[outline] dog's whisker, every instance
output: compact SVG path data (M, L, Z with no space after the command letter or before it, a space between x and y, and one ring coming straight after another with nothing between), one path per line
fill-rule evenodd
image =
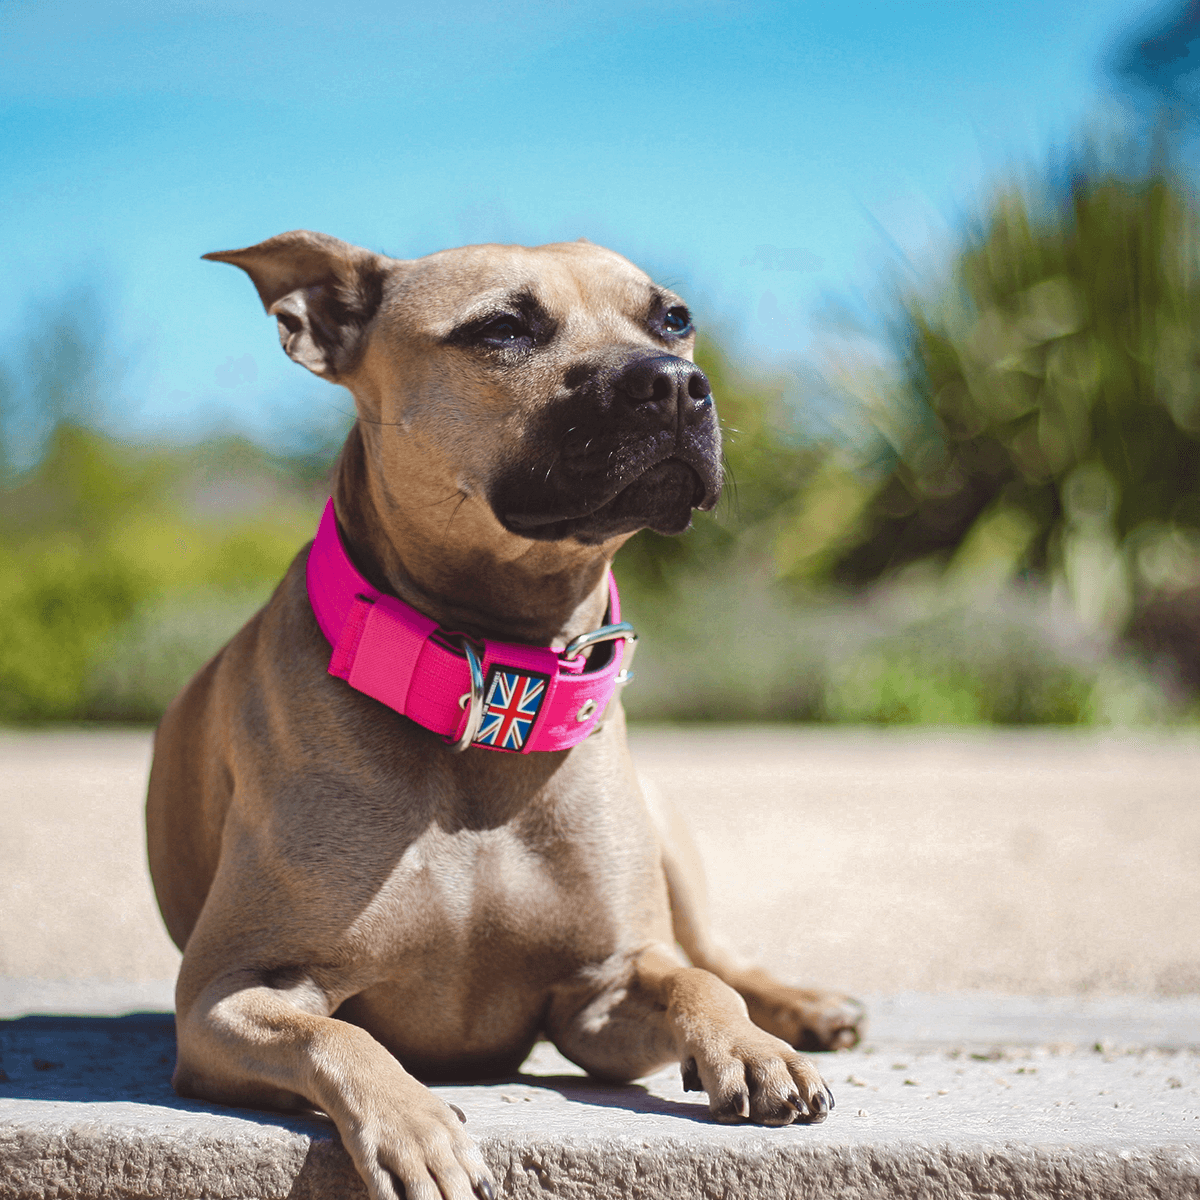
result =
M736 517L741 517L740 498L736 476L727 456L722 452L723 483L721 501L723 506Z
M360 415L357 419L363 423L385 428L403 428L403 423L399 422L390 422L364 417Z
M461 489L457 489L445 497L439 500L431 501L429 504L422 506L427 508L436 507L452 501L458 497L467 498Z
M460 510L462 506L469 498L468 494L460 490L457 494L460 498L450 515L443 531L443 538L444 540L449 531L450 526Z

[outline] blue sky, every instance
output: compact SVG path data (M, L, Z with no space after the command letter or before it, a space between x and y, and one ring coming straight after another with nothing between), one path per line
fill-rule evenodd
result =
M128 364L108 420L132 436L187 436L221 422L271 436L348 402L286 360L247 280L232 268L198 261L203 252L245 245L290 228L309 227L403 258L474 240L539 242L584 236L616 248L683 293L746 359L766 365L811 359L821 336L812 316L838 296L870 297L900 251L925 267L998 178L1028 167L1110 101L1100 63L1118 34L1148 8L1109 0L1008 3L741 3L695 0L685 6L624 3L359 4L38 0L0 0L0 324L10 351L38 307L89 281L111 319L113 354Z

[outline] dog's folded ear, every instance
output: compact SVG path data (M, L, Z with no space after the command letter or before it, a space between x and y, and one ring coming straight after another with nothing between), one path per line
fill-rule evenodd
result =
M205 254L203 259L231 263L248 273L267 312L277 318L281 344L290 358L322 377L335 382L352 370L361 352L365 330L381 304L387 259L324 234L299 230L278 235L249 248Z

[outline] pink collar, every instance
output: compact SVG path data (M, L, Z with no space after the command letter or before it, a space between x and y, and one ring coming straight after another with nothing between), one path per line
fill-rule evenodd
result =
M563 750L575 746L598 728L615 689L633 677L628 670L637 638L631 626L621 621L616 583L609 572L609 619L614 623L572 640L564 651L487 640L479 643L461 634L441 630L436 623L407 604L374 588L354 567L342 542L332 500L328 501L307 560L307 589L314 615L333 650L328 673L449 740L458 751L473 745L514 752ZM599 647L587 660L579 653L591 644Z

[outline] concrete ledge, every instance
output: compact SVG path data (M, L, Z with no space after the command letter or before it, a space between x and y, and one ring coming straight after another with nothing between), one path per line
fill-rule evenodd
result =
M684 1093L673 1070L626 1088L590 1082L546 1044L538 1046L521 1075L500 1083L436 1089L464 1112L507 1197L637 1197L648 1200L712 1197L1019 1197L1190 1198L1200 1194L1200 1048L1200 1005L1109 1001L1096 1004L987 998L999 1038L926 1041L911 1013L940 1005L943 1034L976 1026L971 1010L982 998L927 997L875 1002L880 1037L856 1051L818 1057L839 1105L825 1125L772 1130L711 1124L700 1096ZM29 1017L0 1024L0 1197L26 1200L172 1197L317 1198L365 1194L329 1122L181 1102L167 1082L174 1051L171 1017L160 1013L119 1017ZM1169 1029L1174 1021L1191 1039L1135 1038ZM1053 1017L1057 1022L1051 1043L1030 1036ZM1073 1045L1056 1039L1065 1031L1089 1038Z

